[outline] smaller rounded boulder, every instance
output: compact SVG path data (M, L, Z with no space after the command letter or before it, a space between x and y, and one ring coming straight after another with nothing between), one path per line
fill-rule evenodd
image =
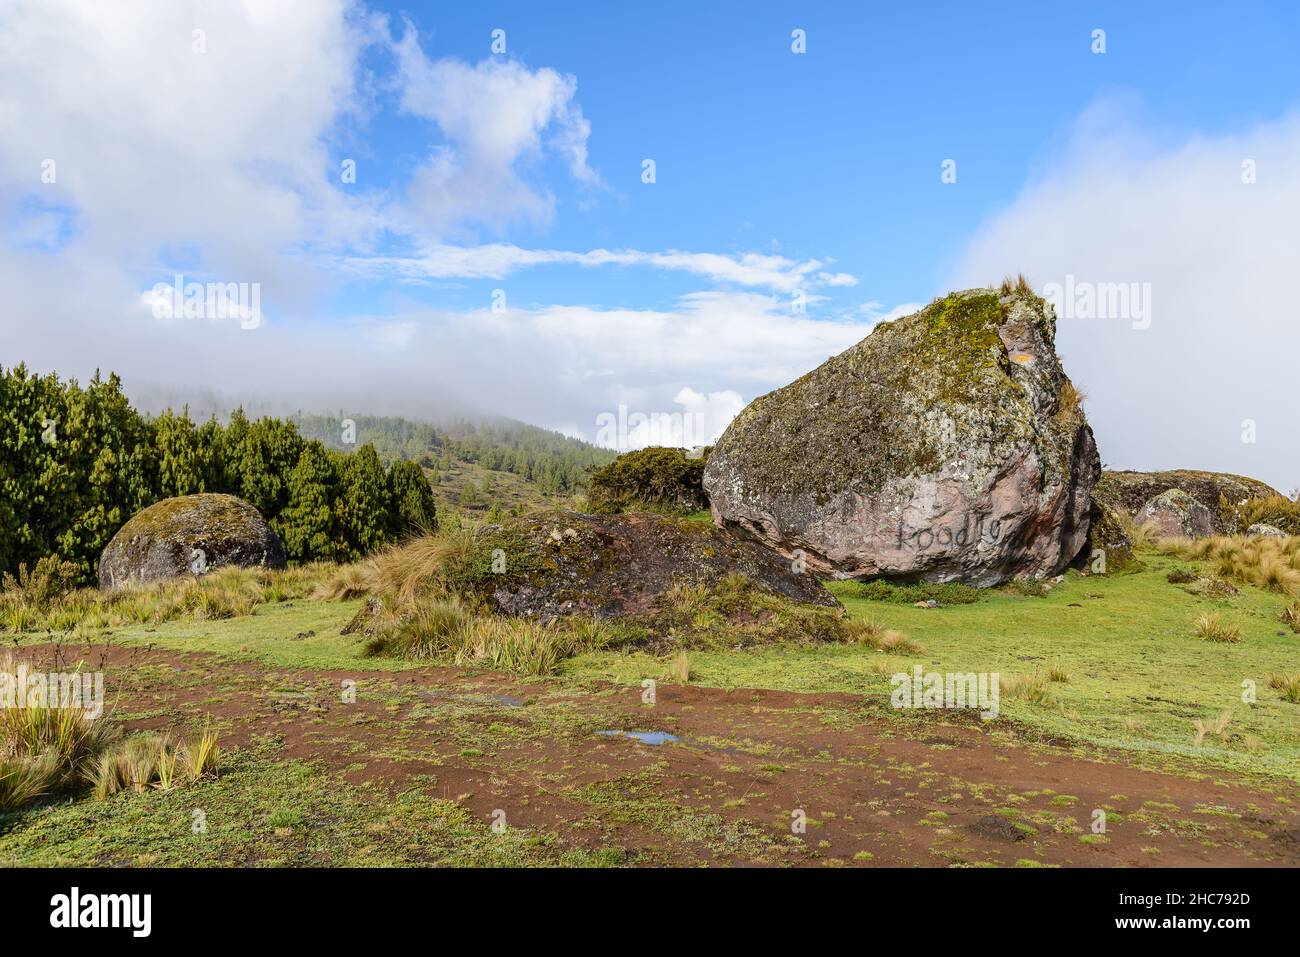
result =
M1278 527L1267 523L1255 523L1248 527L1246 533L1247 537L1272 537L1283 538L1288 537L1289 533Z
M1214 534L1214 515L1208 508L1185 491L1173 488L1153 498L1145 504L1135 517L1135 523L1140 526L1151 525L1160 536L1203 538Z
M100 589L111 589L191 575L200 576L226 566L286 568L286 558L278 538L254 506L233 495L207 493L161 500L133 516L118 532L105 549L99 562L98 577Z

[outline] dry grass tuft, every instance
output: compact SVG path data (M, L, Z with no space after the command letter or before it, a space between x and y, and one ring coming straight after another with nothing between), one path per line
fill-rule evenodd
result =
M151 788L167 791L217 775L219 753L216 733L208 728L195 741L176 745L165 735L149 734L135 735L100 755L89 776L96 797L104 799L124 791L142 792Z
M1300 704L1300 674L1271 674L1268 679L1268 686L1272 689L1278 691L1283 700L1291 703Z
M884 628L876 622L857 620L848 623L850 640L857 644L883 652L904 655L924 655L925 651L920 644L898 631Z
M689 683L692 675L690 658L686 650L681 650L674 656L669 665L669 678L681 684Z
M252 614L258 606L307 596L326 566L308 565L284 570L221 568L203 576L185 578L104 592L94 588L65 590L47 583L56 576L52 572L43 577L26 574L24 582L8 577L0 594L0 631L20 633L41 629L87 636L105 629L136 624L157 624L174 620L220 620Z
M1228 740L1226 729L1231 722L1233 716L1231 711L1225 710L1215 719L1199 719L1194 722L1195 732L1195 746L1201 746L1207 736L1217 737L1221 743L1226 744Z
M1023 273L1018 273L1014 281L1010 276L1004 277L999 288L999 294L1002 296L1009 296L1013 294L1021 294L1034 295L1034 290Z
M1036 672L1028 675L1003 676L1000 680L1000 693L1008 698L1025 700L1030 703L1043 705L1051 703L1052 697L1049 685L1049 677L1045 674Z
M1289 627L1293 632L1300 633L1300 602L1293 602L1282 611L1280 618L1281 622Z
M1155 544L1158 550L1186 561L1203 561L1212 563L1216 574L1225 579L1254 586L1285 595L1300 596L1300 536L1290 536L1285 538L1262 536L1215 536L1194 541L1183 538L1164 539Z
M12 811L37 798L53 795L80 785L97 756L117 738L118 728L107 721L88 719L81 707L50 701L42 704L0 708L0 812ZM15 674L20 664L11 652L0 659L0 671Z
M1234 624L1225 623L1217 612L1204 613L1196 619L1194 630L1194 634L1203 640L1222 643L1236 643L1241 641L1241 634L1240 627Z

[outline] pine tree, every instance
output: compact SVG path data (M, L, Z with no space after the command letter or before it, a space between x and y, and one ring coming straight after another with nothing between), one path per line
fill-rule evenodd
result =
M436 519L436 505L429 482L420 466L411 461L402 461L394 464L389 475L390 500L393 512L392 534L397 537L421 530L433 530Z
M306 444L298 461L288 477L288 504L272 523L289 559L295 561L329 560L336 557L337 541L333 503L337 494L338 478L333 461L321 443L313 441Z

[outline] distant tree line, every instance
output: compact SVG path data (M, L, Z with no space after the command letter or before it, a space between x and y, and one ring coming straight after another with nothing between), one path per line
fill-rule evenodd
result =
M414 529L433 526L436 517L433 493L418 462L398 458L387 469L373 446L364 444L345 454L300 433L295 423L272 418L250 421L240 408L223 424L215 418L196 425L185 410L147 418L130 406L116 374L104 381L98 373L83 389L76 381L32 374L22 364L0 373L0 570L11 571L54 553L77 564L84 580L92 579L101 551L119 528L136 512L162 498L204 492L230 493L246 499L268 519L292 561L352 560Z
M436 426L395 417L298 415L293 418L303 435L314 438L335 449L349 449L350 443L371 443L384 461L412 460L432 469L448 470L453 457L492 470L510 472L537 484L545 492L562 495L586 488L590 471L613 461L615 452L541 428L510 421L485 423L459 419Z

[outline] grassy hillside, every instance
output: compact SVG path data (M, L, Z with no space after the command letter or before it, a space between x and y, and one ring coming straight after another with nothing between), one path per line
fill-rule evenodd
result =
M438 463L438 467L424 469L432 486L439 516L459 515L480 519L497 514L513 515L544 508L562 507L574 500L573 494L547 492L538 484L514 473L489 469L475 463L452 457Z
M302 434L341 451L351 447L344 443L344 421L355 425L354 445L372 444L385 461L404 459L445 472L465 462L487 470L510 473L530 482L548 494L568 495L585 487L589 471L613 460L616 453L542 428L507 419L457 419L433 423L398 418L341 413L337 416L299 414L293 419Z

